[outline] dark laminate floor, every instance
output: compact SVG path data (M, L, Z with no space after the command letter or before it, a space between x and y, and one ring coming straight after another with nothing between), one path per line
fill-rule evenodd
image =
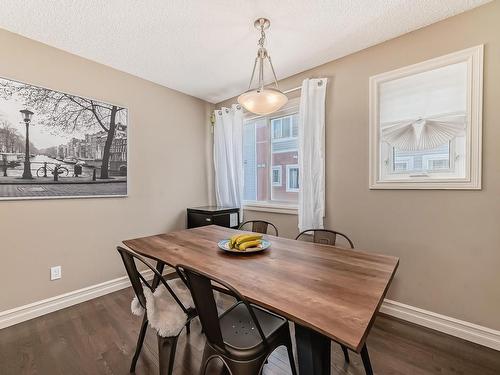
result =
M0 375L40 374L72 374L127 374L139 329L140 319L130 314L131 289L127 289L14 326L0 330ZM487 375L500 374L500 352L492 350L388 317L379 316L368 339L368 344L373 366L376 374L445 374ZM197 374L205 340L200 333L199 321L194 320L190 336L181 334L177 351L175 374ZM152 332L148 332L143 351L138 363L136 374L157 374L157 361L156 338ZM340 347L333 344L333 355L332 374L364 374L359 356L351 353L351 365L345 365ZM282 375L290 373L287 357L284 349L275 352L264 369L264 375ZM216 373L216 369L212 368L210 373Z

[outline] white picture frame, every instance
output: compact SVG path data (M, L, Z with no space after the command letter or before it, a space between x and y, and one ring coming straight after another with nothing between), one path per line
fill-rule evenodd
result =
M482 188L481 182L482 156L482 106L483 84L483 63L484 45L473 47L398 69L373 76L369 80L369 189L463 189L478 190ZM382 172L383 164L381 152L380 111L379 89L381 84L394 80L463 62L467 64L467 84L466 103L467 109L466 113L465 170L464 176L459 178L433 177L413 177L385 179Z

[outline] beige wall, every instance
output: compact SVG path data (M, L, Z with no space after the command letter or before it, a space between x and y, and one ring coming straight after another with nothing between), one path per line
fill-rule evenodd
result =
M298 86L304 78L328 77L326 152L326 190L327 208L326 227L349 233L358 248L398 256L402 260L388 297L404 303L500 330L500 66L500 0L482 7L302 73L280 82L282 89ZM485 43L483 141L483 191L369 191L368 186L368 78L373 75L473 46ZM297 216L246 212L245 219L257 217L269 219L278 226L282 234L291 237L297 232ZM279 72L279 61L274 62ZM219 104L226 105L235 99Z
M206 155L206 140L209 135L208 119L210 106L203 101L16 35L0 30L0 76L11 78L126 106L129 110L129 197L125 198L0 201L0 247L1 251L0 290L0 311L112 279L124 275L124 270L115 248L123 239L185 227L185 207L204 204L208 202ZM53 265L62 265L62 280L49 282L49 267Z

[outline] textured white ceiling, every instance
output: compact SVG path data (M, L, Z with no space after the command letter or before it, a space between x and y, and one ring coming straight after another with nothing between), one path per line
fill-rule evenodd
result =
M0 0L0 27L8 30L177 90L215 103L233 96L246 89L256 51L258 33L253 27L253 20L263 15L271 20L271 28L268 33L268 48L280 79L354 52L489 2L488 0L204 0Z

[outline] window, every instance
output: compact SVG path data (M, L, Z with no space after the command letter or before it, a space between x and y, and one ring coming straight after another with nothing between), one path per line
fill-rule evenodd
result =
M391 169L391 173L395 174L400 173L412 175L427 175L439 171L445 171L453 173L455 164L451 163L453 151L451 145L451 141L442 145L429 150L415 151L402 151L392 147Z
M282 124L282 120L283 119L279 118L271 121L272 125L272 137L273 139L277 139L282 138L282 132L283 128Z
M370 79L370 189L481 189L482 68L483 46L479 46L369 78Z
M281 205L295 205L298 200L298 104L298 100L290 100L284 109L269 116L247 117L243 127L243 158L244 180L244 200L246 204ZM291 173L287 167L294 166ZM293 173L292 180L287 176Z
M449 158L444 158L442 159L432 159L428 160L428 169L431 170L443 170L450 169L450 162Z
M298 138L298 116L295 114L292 115L271 119L272 135L273 141L280 141L284 138Z
M286 168L286 181L287 179L286 190L288 192L298 192L299 190L299 170L298 165L287 165Z
M401 172L405 172L412 168L410 165L410 159L406 158L407 159L399 158L393 162L393 172L396 173Z
M279 166L273 166L272 169L272 186L281 186L282 184L282 167L281 165Z

